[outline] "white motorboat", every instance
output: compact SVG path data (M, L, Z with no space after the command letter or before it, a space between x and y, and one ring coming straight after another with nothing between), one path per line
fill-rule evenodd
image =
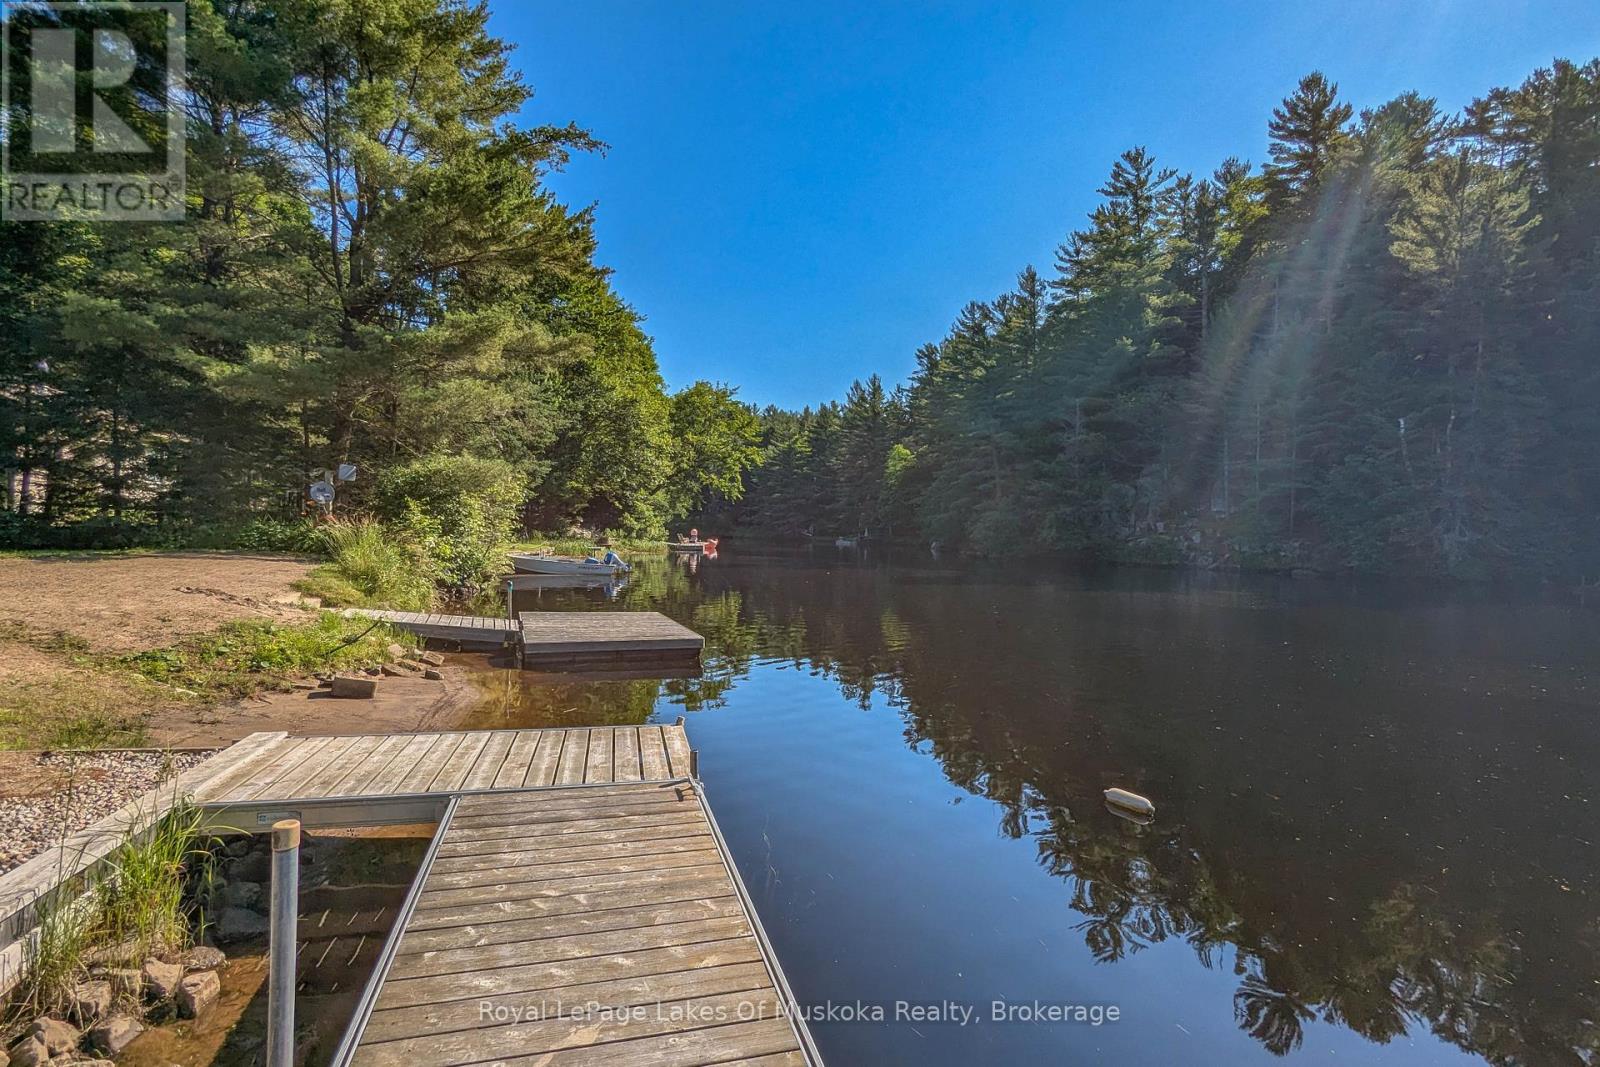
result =
M596 576L606 577L626 573L632 568L619 560L607 562L592 557L584 558L527 553L511 553L510 558L515 571L524 574Z

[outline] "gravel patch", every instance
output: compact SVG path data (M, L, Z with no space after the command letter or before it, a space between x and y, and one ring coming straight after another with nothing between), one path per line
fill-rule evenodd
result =
M34 764L44 772L63 777L63 786L45 795L0 798L0 874L8 871L60 841L65 834L88 826L211 755L205 752L104 752L87 753L47 752L34 756Z

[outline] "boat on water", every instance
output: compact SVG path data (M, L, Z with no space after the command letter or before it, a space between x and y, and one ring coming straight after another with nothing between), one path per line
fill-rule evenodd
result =
M719 541L715 538L708 538L703 540L670 542L666 543L669 550L678 552L715 554Z
M591 557L583 558L530 553L511 553L510 557L514 570L520 574L609 577L629 572L632 568L610 553L606 559Z

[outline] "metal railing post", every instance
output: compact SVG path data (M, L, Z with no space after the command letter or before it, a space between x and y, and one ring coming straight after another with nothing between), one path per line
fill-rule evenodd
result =
M300 820L286 819L274 823L272 829L272 867L270 905L268 1020L266 1054L267 1067L293 1067L295 1019L294 1006L297 948L298 894L301 826Z

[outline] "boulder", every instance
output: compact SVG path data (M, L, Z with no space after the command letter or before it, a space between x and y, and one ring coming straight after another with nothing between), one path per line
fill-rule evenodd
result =
M129 1015L116 1015L93 1027L88 1033L88 1040L91 1047L105 1055L113 1057L117 1056L144 1030L144 1026L136 1019Z
M180 1014L186 1018L197 1018L219 999L221 991L220 980L216 972L207 970L191 974L183 979L178 990L177 1001Z
M435 652L423 651L415 654L412 658L424 664L435 667L442 666L445 662L443 655Z
M51 1057L48 1049L43 1041L30 1033L10 1049L9 1063L18 1067L46 1067Z
M152 1000L162 1000L174 996L185 972L182 964L171 964L152 958L144 962L141 972L146 993Z
M226 906L243 908L251 910L261 910L264 894L260 883L252 881L234 881L229 883L223 895L223 899Z
M108 979L97 979L81 983L75 987L72 997L71 1015L81 1025L89 1025L108 1014L114 999L112 984Z
M338 698L370 698L375 695L377 684L376 678L340 675L334 678L330 686L331 696Z
M217 970L226 964L227 960L225 955L221 950L211 946L202 945L191 948L184 954L182 962L187 970L192 972L196 971Z
M79 1045L82 1036L80 1031L69 1023L59 1019L44 1017L34 1021L28 1033L43 1044L51 1056L58 1056L73 1051Z
M395 660L399 660L405 658L407 654L407 650L401 645L397 643L392 643L387 646L386 651L390 659Z
M242 940L266 934L270 926L267 918L253 911L234 907L229 907L224 909L218 921L216 931L218 940L224 942Z
M225 847L226 853L231 857L240 857L246 855L252 850L254 843L253 837L248 835L238 835L229 839Z
M429 668L424 671L423 675L426 680L439 681L443 679L442 673L438 669Z
M247 855L229 860L225 866L225 876L228 883L227 890L233 890L236 885L243 883L259 883L268 881L271 876L271 858L268 852L253 851Z

